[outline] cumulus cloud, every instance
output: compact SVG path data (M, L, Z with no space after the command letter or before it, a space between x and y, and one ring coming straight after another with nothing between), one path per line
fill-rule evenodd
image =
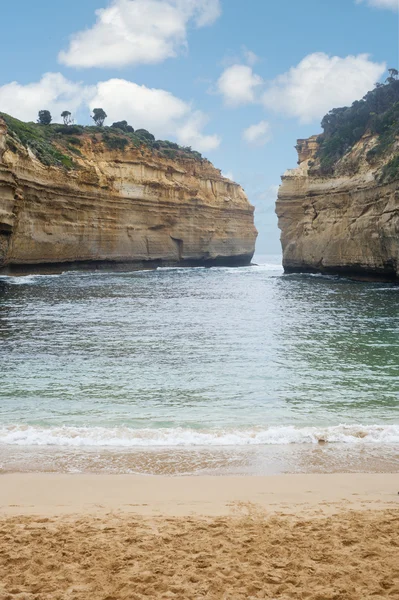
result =
M59 54L59 61L68 66L85 68L94 67L123 67L128 65L151 64L159 63L169 58L177 56L179 52L187 46L187 28L191 24L198 28L210 25L221 15L220 0L113 0L108 7L96 10L96 22L91 28L78 32L71 37L69 48Z
M61 119L60 115L63 110L69 110L74 113L79 109L84 102L89 100L95 89L93 86L85 86L80 83L72 82L68 80L60 73L48 73L42 76L40 81L25 85L22 85L17 82L11 82L0 87L0 107L3 112L9 113L18 118L24 120L36 120L38 111L42 109L47 109L51 111L56 121Z
M200 111L193 110L190 104L183 101L167 91L161 89L151 88L122 79L112 79L97 84L95 95L91 99L89 105L91 110L97 106L105 106L110 122L124 118L136 128L145 128L156 134L157 137L174 136L181 145L190 145L201 151L206 151L218 148L221 139L216 135L206 135L201 132L208 122L207 116Z
M252 125L243 131L243 138L248 144L260 146L265 145L271 139L270 126L268 122L263 120L256 124Z
M186 103L169 92L161 89L151 88L122 79L111 79L97 84L95 92L89 103L90 109L100 106L105 108L110 122L124 118L136 128L144 128L156 131L159 136L169 134L172 127L176 128L179 121L190 113L190 106Z
M174 137L182 145L192 145L195 150L206 151L218 148L221 139L216 135L207 135L202 132L208 120L205 114L195 109L188 103L162 89L150 88L122 79L112 79L89 86L69 81L59 73L48 73L38 82L25 85L14 82L0 87L0 109L24 120L36 120L38 111L42 109L49 109L55 121L61 121L60 113L64 110L69 110L75 114L79 112L88 114L94 107L103 107L107 113L109 122L126 119L136 128L146 128L159 137Z
M224 70L217 83L217 92L223 96L227 106L236 106L243 105L255 102L256 98L256 90L263 82L262 78L253 72L251 66L236 64Z
M331 57L324 53L315 53L307 56L295 67L275 79L263 96L263 102L266 107L289 116L298 118L300 122L306 124L320 118L332 108L338 106L349 105L355 100L361 98L379 79L386 69L386 64L372 62L368 54L362 54L343 58L336 56Z
M208 122L208 117L200 111L196 111L189 116L189 117L176 131L176 137L180 144L186 146L191 146L195 149L202 151L206 151L213 150L219 147L222 139L217 135L206 135L202 133L202 130Z
M358 4L366 2L369 5L373 7L384 9L389 9L394 11L398 11L399 9L399 0L356 0L357 5Z

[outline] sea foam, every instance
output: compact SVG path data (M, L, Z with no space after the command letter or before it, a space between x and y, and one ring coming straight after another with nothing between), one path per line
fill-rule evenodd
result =
M80 447L109 447L132 448L137 447L220 446L272 445L333 443L350 444L399 444L399 425L348 425L342 424L338 426L297 428L293 426L250 429L227 429L197 430L185 428L153 429L135 429L127 427L112 428L98 427L43 427L20 425L12 425L0 427L0 445L39 446Z
M64 273L59 273L57 274L42 274L20 275L16 276L0 275L0 281L3 281L8 284L15 285L30 285L42 282L42 281L55 279L64 275Z

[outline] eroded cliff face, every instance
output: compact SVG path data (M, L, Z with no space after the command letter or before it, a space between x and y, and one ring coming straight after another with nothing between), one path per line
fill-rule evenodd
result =
M72 264L77 266L107 263L132 266L221 264L238 265L249 264L253 255L257 233L254 224L254 211L241 187L225 178L208 161L188 159L171 160L156 155L144 147L110 151L101 143L94 143L90 136L83 136L76 168L68 171L62 168L43 165L28 148L10 148L5 122L0 117L0 269L4 272L12 272L22 266Z
M283 262L286 272L324 272L392 278L399 278L399 179L386 184L380 183L382 169L398 150L397 145L389 155L372 165L367 160L367 152L377 144L377 138L365 135L336 165L333 175L326 177L321 174L317 157L317 136L298 141L299 167L285 172L279 191L276 207L283 251Z

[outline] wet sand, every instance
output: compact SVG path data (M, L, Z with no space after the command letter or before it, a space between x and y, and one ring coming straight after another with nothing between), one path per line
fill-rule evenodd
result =
M218 447L207 446L181 447L118 448L37 446L2 445L0 455L0 474L17 473L90 474L201 476L209 475L238 476L265 476L285 474L338 473L390 473L398 471L399 459L399 451L398 444L358 444L321 443L315 444L250 445Z
M14 474L0 476L0 600L119 600L152 598L186 600L205 598L225 600L272 599L347 600L399 598L399 474L377 474L287 475L267 477L149 477L142 476Z

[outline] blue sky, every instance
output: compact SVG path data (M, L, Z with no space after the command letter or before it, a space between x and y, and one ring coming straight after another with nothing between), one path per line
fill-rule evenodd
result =
M108 122L125 118L136 128L145 127L161 138L172 139L198 149L226 174L241 184L256 207L256 220L259 231L258 252L269 253L279 252L279 236L274 208L277 187L285 170L296 165L295 140L319 132L320 119L330 108L348 104L359 98L379 80L385 80L387 67L398 67L398 0L311 0L276 2L265 0L86 0L70 0L61 8L51 0L15 0L2 6L2 22L7 23L0 38L0 51L3 58L0 73L0 109L24 120L34 120L40 108L49 108L57 121L62 110L70 109L79 123L90 123L90 109L101 105L109 115Z

